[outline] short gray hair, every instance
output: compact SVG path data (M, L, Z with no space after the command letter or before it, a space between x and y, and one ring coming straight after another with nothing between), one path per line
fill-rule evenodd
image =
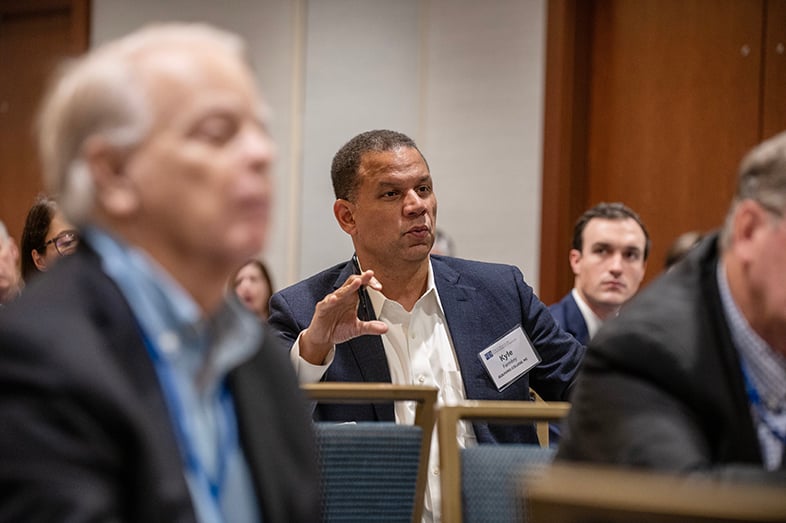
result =
M729 245L731 234L732 220L738 204L745 200L753 200L774 214L781 215L786 214L786 131L781 133L763 142L750 151L743 159L739 168L737 186L736 191L726 218L725 224L721 236L721 244L724 249Z
M245 61L244 43L237 36L204 24L171 23L151 25L94 49L83 56L65 63L59 70L44 99L38 120L39 150L43 168L44 182L50 194L57 194L61 208L70 221L78 225L87 220L94 206L94 184L82 155L82 148L89 137L100 136L115 147L130 149L138 145L144 138L153 122L152 108L144 85L143 64L145 54L159 51L173 44L208 43L212 46L221 48Z

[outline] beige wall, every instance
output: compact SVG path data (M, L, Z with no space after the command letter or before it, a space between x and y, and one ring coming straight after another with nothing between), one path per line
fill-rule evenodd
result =
M538 275L545 25L545 0L312 0L167 0L94 0L92 42L100 42L155 20L202 20L233 30L247 39L261 85L274 112L273 133L279 145L276 212L266 256L279 288L349 257L352 243L333 221L329 168L333 153L354 134L373 128L391 128L412 135L430 162L439 204L438 225L453 237L460 257L517 264L530 284L536 284Z

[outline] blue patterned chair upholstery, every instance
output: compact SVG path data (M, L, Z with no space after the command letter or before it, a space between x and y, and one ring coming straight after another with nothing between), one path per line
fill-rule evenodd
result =
M456 435L457 423L462 420L517 424L557 421L566 416L569 410L569 404L561 402L523 401L465 401L457 405L440 408L438 419L442 498L442 520L451 523L475 523L486 522L501 523L526 521L526 508L522 506L521 493L521 480L526 471L539 469L553 460L555 449L549 448L545 430L539 430L540 444L480 445L464 449L459 448Z
M310 399L326 403L365 403L399 401L417 401L415 425L401 425L389 422L334 423L318 422L314 424L322 479L322 502L323 522L420 522L422 512L437 390L433 387L359 383L317 383L301 387Z

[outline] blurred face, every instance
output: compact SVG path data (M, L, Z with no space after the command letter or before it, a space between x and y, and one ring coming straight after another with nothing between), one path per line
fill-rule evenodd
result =
M727 272L732 295L752 328L774 349L786 355L786 263L786 219L768 212L754 202L746 201L741 204L735 219L736 232L726 258L731 257L736 265L742 268L736 270L727 264Z
M234 283L234 289L243 304L250 310L262 318L267 319L268 302L271 292L269 285L259 267L256 263L248 263L237 272Z
M392 151L367 153L363 156L359 170L360 181L354 202L337 201L334 209L343 229L351 235L358 255L364 267L372 268L400 264L422 263L427 260L434 241L437 202L434 194L431 176L423 159L416 149L405 147Z
M18 268L19 256L19 252L11 237L4 239L0 239L0 303L11 299L18 289L19 277Z
M244 260L261 250L265 240L271 193L270 167L274 156L274 148L267 131L262 102L246 67L236 59L210 46L197 48L166 50L149 58L143 69L153 108L154 120L152 130L142 144L132 152L124 167L127 181L120 198L105 197L111 206L118 202L115 213L123 213L129 206L131 216L122 221L134 241L146 249L174 275L189 267L200 270L209 267L212 275L229 272Z
M636 221L632 219L613 220L594 218L587 223L583 232L583 251L571 250L570 257L571 266L574 274L574 285L584 300L602 320L617 312L620 306L633 296L638 289L645 272L644 252L646 239L643 231Z
M39 271L45 272L63 256L71 255L74 252L79 241L78 234L73 225L66 220L59 210L54 215L45 238L45 248L41 251L34 250L31 254L35 264Z

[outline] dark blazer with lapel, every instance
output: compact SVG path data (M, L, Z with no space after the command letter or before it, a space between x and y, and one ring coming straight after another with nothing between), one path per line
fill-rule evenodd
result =
M431 256L435 281L459 364L467 399L528 400L530 385L546 400L565 400L568 396L584 347L557 326L546 308L523 279L521 272L513 266L477 262L442 256ZM353 272L353 264L346 261L275 294L271 300L270 324L290 346L301 331L309 325L317 302L341 286ZM526 375L501 392L497 390L478 357L479 353L518 325L522 327L543 360ZM391 382L391 377L380 336L362 336L336 346L335 359L323 378L327 381L356 382ZM392 404L374 405L319 405L315 414L318 419L335 420L394 420ZM497 441L502 442L535 441L534 431L510 426L492 426L477 422L475 429L479 442Z
M84 243L76 254L60 261L54 269L32 281L18 300L0 313L0 521L114 521L187 522L196 521L174 433L157 377L129 308L115 284L101 271L99 258ZM319 508L318 478L308 412L300 396L293 371L274 337L267 335L257 356L234 370L229 377L238 419L241 443L249 464L264 521L316 521Z
M684 472L702 471L726 478L758 478L775 479L775 475L764 472L759 444L752 419L737 352L731 342L729 328L722 309L717 281L717 237L712 235L670 271L661 276L630 301L617 317L605 323L590 343L572 398L572 409L563 427L563 438L559 445L558 459L620 464ZM782 471L779 479L786 479Z
M589 340L589 334L586 322L571 292L570 292L558 302L550 306L549 309L553 317L562 329L573 335L581 344L586 345Z

